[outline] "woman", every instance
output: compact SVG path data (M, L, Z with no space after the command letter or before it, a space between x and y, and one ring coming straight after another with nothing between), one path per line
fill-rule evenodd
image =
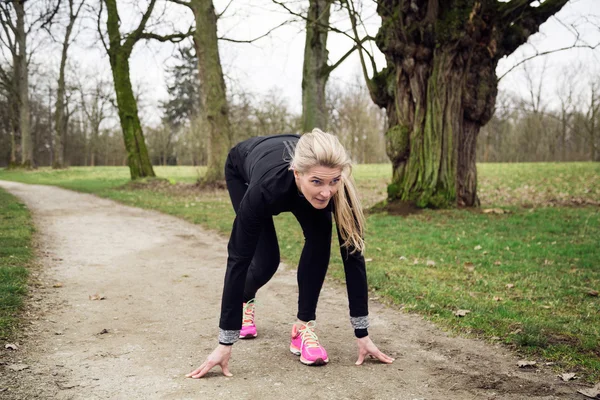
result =
M300 356L301 362L308 365L323 365L329 361L326 350L320 345L315 330L316 306L329 263L332 228L332 213L334 214L344 266L349 300L350 318L358 343L358 366L368 354L385 363L392 363L393 359L379 351L368 336L368 293L365 264L363 255L364 245L363 236L364 218L351 175L351 161L343 147L335 136L316 129L302 136L286 135L255 137L238 144L229 153L225 168L227 186L236 215L228 247L228 257L221 308L219 344L202 365L186 376L199 379L216 365L221 366L224 375L231 376L228 366L233 344L239 338L257 337L257 333L254 317L254 298L258 289L268 282L275 273L280 261L279 249L272 216L285 211L291 211L302 226L305 242L297 272L299 293L297 321L292 327L290 351Z

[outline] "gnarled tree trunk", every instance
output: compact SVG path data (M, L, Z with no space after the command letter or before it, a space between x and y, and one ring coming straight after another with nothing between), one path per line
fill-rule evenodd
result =
M378 46L386 56L388 66L372 78L368 83L372 98L380 107L385 107L388 114L387 151L393 165L393 177L388 189L388 199L414 202L419 207L478 206L475 148L479 130L492 117L497 91L496 67L500 58L511 53L539 28L540 24L560 9L568 0L547 0L537 7L530 6L528 1L514 0L508 2L464 0L380 0L377 11L382 18L382 25L376 38Z

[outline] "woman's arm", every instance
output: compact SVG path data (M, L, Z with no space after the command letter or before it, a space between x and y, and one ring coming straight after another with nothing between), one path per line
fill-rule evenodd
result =
M364 362L366 355L375 358L384 363L390 364L395 360L380 351L372 341L368 335L369 320L368 317L368 287L365 261L362 252L354 251L343 246L343 241L338 229L338 238L345 272L350 312L350 319L357 338L358 354L356 365L360 365Z

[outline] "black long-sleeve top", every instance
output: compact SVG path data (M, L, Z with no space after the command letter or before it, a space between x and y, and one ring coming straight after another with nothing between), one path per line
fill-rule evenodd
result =
M290 168L291 156L299 135L278 135L272 136L255 137L240 143L230 152L229 159L239 178L243 179L248 187L237 211L228 245L228 257L223 292L220 322L220 343L232 343L237 339L242 322L242 309L244 286L247 272L255 251L264 220L285 211L291 211L307 200L299 195L293 172ZM345 272L351 321L358 337L366 336L368 325L368 292L365 261L361 252L353 252L341 246L343 242L338 234ZM330 211L334 208L331 200L328 206Z

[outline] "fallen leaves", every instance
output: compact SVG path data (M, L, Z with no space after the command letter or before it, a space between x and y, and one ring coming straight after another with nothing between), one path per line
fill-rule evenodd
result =
M596 297L599 295L599 292L595 290L589 290L587 293L589 296Z
M16 344L10 343L6 343L4 347L8 350L13 350L15 351L19 349L19 346Z
M506 214L510 213L510 211L498 208L493 208L491 209L485 209L484 208L483 213L488 214L500 214L498 215Z
M89 299L92 300L105 300L106 298L106 296L98 294L92 294L94 295L89 295Z
M453 314L458 317L463 317L470 313L472 311L468 310L458 309L460 310L456 310Z
M63 287L63 283L58 282L54 284L53 283L53 288L61 288Z
M576 378L576 374L574 373L564 373L560 375L557 376L559 377L564 381L568 381L572 380Z
M531 368L535 367L537 363L536 361L521 360L517 362L518 367L521 368Z

